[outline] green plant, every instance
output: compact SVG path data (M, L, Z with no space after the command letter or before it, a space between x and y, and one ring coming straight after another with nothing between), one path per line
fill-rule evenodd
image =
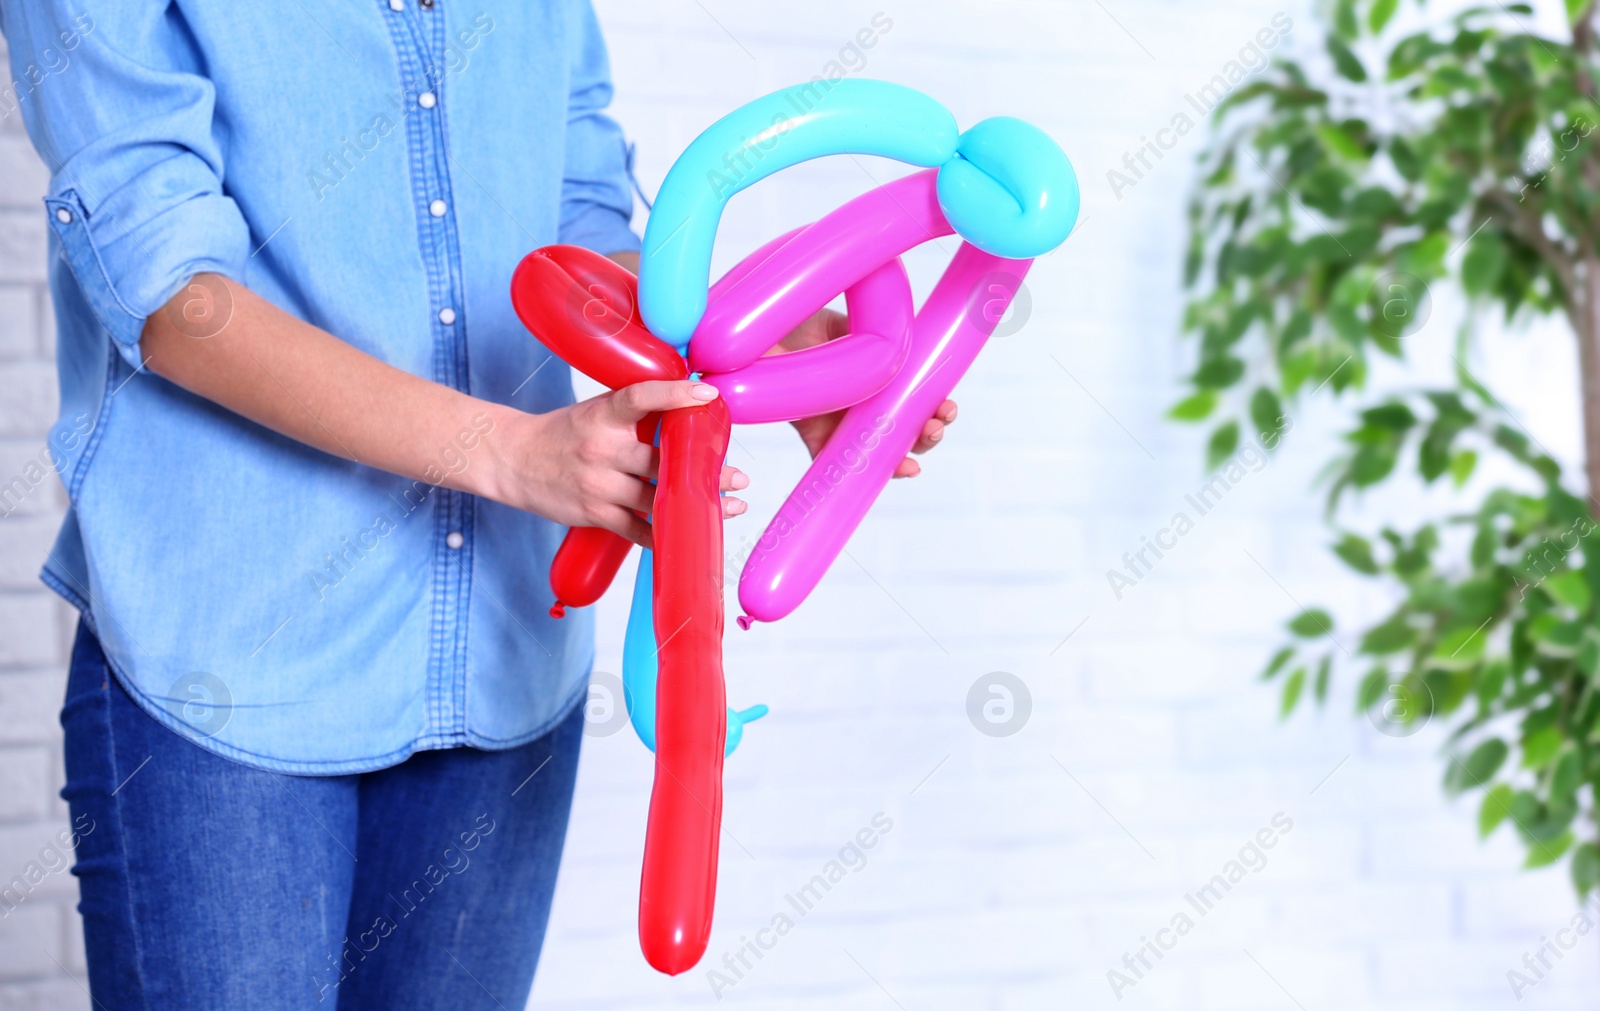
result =
M1288 413L1319 397L1354 401L1355 420L1327 471L1334 552L1353 570L1398 589L1401 603L1378 624L1346 636L1321 609L1306 610L1289 623L1290 641L1272 657L1263 676L1281 680L1285 716L1307 695L1324 701L1335 664L1359 663L1358 708L1401 728L1441 720L1452 730L1443 784L1450 793L1482 790L1479 824L1485 835L1508 822L1527 844L1530 868L1567 857L1580 894L1600 883L1594 791L1600 784L1600 533L1588 489L1600 489L1600 156L1591 137L1599 121L1594 2L1566 3L1569 38L1537 35L1527 5L1479 7L1411 32L1396 30L1398 0L1336 0L1320 10L1327 57L1281 58L1218 106L1190 211L1185 332L1198 339L1198 364L1173 418L1213 424L1206 454L1212 468L1233 455L1243 431L1276 431ZM1382 396L1365 392L1375 355L1406 362L1408 338L1422 322L1434 288L1459 287L1474 314L1562 315L1578 343L1586 474L1569 478L1468 368L1476 333L1468 322L1454 344L1454 382ZM1398 481L1412 471L1424 484L1452 483L1462 509L1412 529L1384 528L1371 537L1340 527L1351 493ZM1510 462L1512 477L1467 503L1471 475L1491 456Z

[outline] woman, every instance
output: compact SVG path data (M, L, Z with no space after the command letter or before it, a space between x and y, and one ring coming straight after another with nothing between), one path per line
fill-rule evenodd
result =
M53 173L47 211L63 408L50 445L72 504L42 578L82 612L62 717L89 970L99 1008L512 1008L528 999L570 808L594 629L587 612L551 620L546 570L566 524L602 525L648 546L655 453L633 437L637 419L716 396L698 382L646 383L574 404L570 376L515 320L507 294L512 268L529 249L553 242L579 243L637 269L625 141L603 112L612 94L603 40L586 1L456 7L452 0L366 0L336 5L0 0L14 83L6 94ZM798 348L840 335L843 317L823 312L785 341ZM816 417L796 426L814 453L838 420ZM955 411L947 402L916 448L929 449ZM748 484L728 467L724 489Z

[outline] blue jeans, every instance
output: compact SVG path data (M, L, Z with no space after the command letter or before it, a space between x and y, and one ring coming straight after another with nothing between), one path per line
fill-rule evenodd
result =
M463 748L418 753L397 766L360 775L309 777L265 772L216 756L145 715L120 687L92 633L79 626L63 713L67 798L78 834L74 872L79 879L91 992L103 1011L221 1011L479 1009L520 1011L528 998L545 929L567 824L582 734L581 705L542 738L513 749L491 752Z

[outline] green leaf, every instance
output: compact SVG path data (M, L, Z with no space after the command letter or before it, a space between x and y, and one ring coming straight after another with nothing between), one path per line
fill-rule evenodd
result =
M1487 642L1487 636L1480 627L1461 626L1444 634L1434 647L1433 654L1436 664L1446 667L1462 667L1474 665L1483 655Z
M1275 437L1283 424L1284 418L1281 401L1271 389L1263 386L1257 388L1252 395L1249 406L1251 419L1258 437L1265 443L1276 445L1277 441Z
M1574 658L1583 639L1586 626L1583 621L1562 621L1555 613L1546 613L1538 616L1528 623L1529 636L1535 641L1537 651L1547 656L1562 658Z
M1580 644L1575 657L1575 663L1585 676L1592 680L1600 670L1600 637L1591 626L1586 632Z
M1368 487L1382 480L1391 473L1398 459L1397 449L1393 445L1385 444L1361 446L1351 459L1348 470L1349 481L1357 487Z
M1552 804L1570 802L1582 781L1583 767L1582 756L1576 746L1569 742L1562 748L1555 762L1551 775L1549 797Z
M1203 389L1182 400L1168 411L1168 417L1182 422L1197 422L1203 420L1211 414L1218 400L1217 391L1210 389Z
M1470 295L1479 295L1490 291L1498 282L1506 267L1507 257L1505 246L1498 232L1491 229L1483 229L1470 242L1461 267L1462 286Z
M1526 737L1522 743L1523 756L1522 761L1523 766L1530 769L1540 769L1550 762L1559 750L1564 741L1564 734L1559 726L1551 725L1537 730Z
M1286 352L1297 343L1310 335L1313 325L1313 318L1310 312L1301 306L1291 314L1284 326L1279 338L1279 345L1280 353Z
M1476 687L1476 693L1482 705L1486 706L1498 699L1502 693L1509 676L1509 662L1503 657L1496 657L1485 664L1479 675Z
M1323 656L1318 666L1313 689L1314 697L1319 705L1326 703L1327 693L1331 678L1332 654Z
M1584 573L1576 570L1565 570L1548 577L1540 587L1559 603L1580 612L1587 611L1590 600L1590 592Z
M1462 487L1470 477L1475 467L1477 460L1477 453L1469 448L1454 453L1450 459L1448 468L1453 482L1457 488Z
M1374 556L1372 546L1368 540L1353 533L1345 533L1333 547L1335 554L1354 570L1369 575L1375 575L1381 570Z
M1529 440L1526 436L1505 424L1500 424L1496 429L1493 437L1495 444L1520 460L1526 460L1531 457Z
M1549 865L1560 859L1572 845L1574 841L1574 834L1569 829L1549 841L1532 844L1528 856L1524 864L1524 869L1534 869Z
M1543 806L1531 792L1526 790L1514 790L1510 805L1508 816L1516 828L1519 835L1526 840L1534 837L1528 831L1528 826L1536 826L1540 824L1539 819L1543 818Z
M1201 387L1225 388L1234 384L1244 373L1245 365L1243 361L1237 358L1226 356L1220 356L1207 359L1200 364L1193 377L1193 382Z
M1358 686L1355 710L1359 713L1367 712L1383 697L1389 684L1389 678L1387 672L1381 668L1375 668L1365 675Z
M1367 73L1362 63L1345 43L1335 36L1329 36L1327 40L1327 50L1333 59L1335 67L1339 74L1352 82L1361 83L1367 80Z
M1580 17L1590 5L1590 0L1565 0L1565 7L1567 18L1569 24L1575 24Z
M1216 429L1209 440L1206 457L1208 470L1213 470L1233 455L1239 444L1240 431L1238 421L1230 420Z
M1330 633L1333 626L1331 615L1326 611L1318 608L1310 608L1304 610L1288 622L1288 629L1299 637L1311 639L1317 638Z
M1410 624L1406 613L1402 610L1368 631L1361 642L1360 650L1365 653L1379 655L1396 652L1413 642L1416 636L1416 631Z
M1374 35L1380 34L1395 12L1398 6L1398 0L1376 0L1369 12L1368 19L1369 28Z
M1354 40L1360 32L1355 9L1355 0L1335 0L1333 12L1332 25L1338 37L1345 40Z
M1588 895L1600 881L1600 848L1593 842L1584 842L1572 850L1571 873L1574 886L1581 900L1587 899Z
M1270 680L1277 675L1293 656L1295 652L1295 646L1285 646L1275 653L1260 676L1261 681Z
M1287 718L1295 707L1302 693L1307 673L1305 667L1297 667L1286 681L1283 688L1280 709L1280 719Z
M1358 430L1358 434L1367 428L1383 430L1392 433L1404 433L1416 424L1416 414L1403 403L1390 402L1362 411L1363 430Z
M1486 838L1502 823L1510 812L1513 792L1510 786L1503 783L1492 786L1486 793L1479 810L1478 823L1480 838Z
M1487 785L1506 759L1509 749L1505 742L1497 738L1490 738L1480 743L1463 759L1452 757L1444 780L1447 792L1455 794Z
M1367 150L1358 140L1345 130L1336 125L1323 123L1315 126L1314 131L1330 152L1337 157L1356 162L1366 161Z
M1413 146L1404 137L1397 137L1390 141L1388 150L1391 160L1402 177L1408 181L1414 182L1420 179L1423 169L1423 162Z

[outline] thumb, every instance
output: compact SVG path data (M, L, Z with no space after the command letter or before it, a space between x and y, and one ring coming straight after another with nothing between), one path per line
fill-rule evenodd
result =
M677 381L648 381L620 388L613 393L609 399L615 418L625 424L634 424L651 413L701 405L717 398L718 390L709 384L687 380Z

